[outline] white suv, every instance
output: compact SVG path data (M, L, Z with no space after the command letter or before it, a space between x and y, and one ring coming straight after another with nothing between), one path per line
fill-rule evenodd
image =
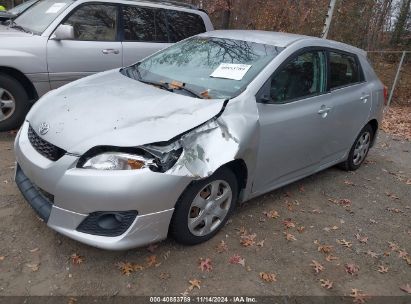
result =
M193 6L172 1L82 0L41 0L13 21L8 27L0 25L0 131L8 130L18 127L23 121L33 102L48 91L78 79L98 72L132 64L151 54L168 46L173 43L200 33L214 29L207 13Z

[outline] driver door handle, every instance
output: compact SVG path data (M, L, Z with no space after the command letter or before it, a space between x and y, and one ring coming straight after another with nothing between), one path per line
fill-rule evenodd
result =
M121 52L117 49L103 49L102 52L104 54L118 54Z

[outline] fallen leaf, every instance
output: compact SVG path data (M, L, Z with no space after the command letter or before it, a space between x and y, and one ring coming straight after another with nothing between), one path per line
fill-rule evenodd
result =
M411 265L411 257L409 256L407 256L403 258L407 263L410 267Z
M411 285L407 283L407 284L400 287L401 290L409 294L411 294Z
M70 299L69 297L67 304L73 304L77 303L77 299L72 297Z
M0 261L3 261L5 258L5 256L0 256Z
M297 240L294 235L290 234L291 233L284 232L285 237L287 241L295 241Z
M25 267L31 268L29 269L33 272L35 272L39 270L39 266L40 264L29 263L25 265L27 266Z
M408 256L408 254L405 250L401 250L397 253L399 253L398 257L401 258L406 258L404 257Z
M397 251L399 250L399 246L396 244L392 242L388 242L389 246L389 248L393 251Z
M324 269L325 271L325 267L321 265L318 261L314 260L311 261L313 262L309 265L312 266L314 269L315 273L317 273L317 274L323 271Z
M395 200L400 200L400 198L396 195L390 192L386 192L386 195L391 198Z
M378 254L370 250L368 250L367 253L367 255L371 256L373 258L378 258Z
M361 243L367 243L368 241L368 237L366 236L362 236L358 233L356 234L355 235L356 239Z
M339 258L332 255L328 255L324 258L329 262L333 262L331 261L336 260Z
M259 242L258 241L257 246L262 248L263 247L264 247L265 240L263 240Z
M171 277L170 273L164 272L160 273L160 276L159 276L161 280L166 280L170 278Z
M275 282L277 281L276 274L274 273L260 272L260 274L259 275L262 280L266 282Z
M283 221L283 223L286 229L294 228L295 226L295 225L292 221L291 219L287 219Z
M71 261L73 265L78 265L82 263L83 263L85 258L84 257L77 254L78 253L73 253L70 257Z
M166 260L168 259L171 253L171 252L169 249L167 252L163 254L163 259Z
M333 287L333 282L332 282L328 280L321 279L320 282L321 282L321 286L326 289L332 289Z
M39 249L38 247L30 250L29 251L30 253L34 253L40 250Z
M199 263L199 267L204 273L204 271L208 272L212 271L213 268L211 259L207 258L206 259L200 258Z
M348 274L353 275L358 272L360 268L359 267L359 266L353 263L347 263L345 266L345 270Z
M127 263L121 262L117 264L117 267L121 270L122 274L128 276L135 271L132 263L126 262Z
M267 212L263 212L264 215L268 218L277 219L279 216L278 212L275 210L271 210Z
M221 240L219 244L216 247L216 251L219 253L227 252L228 251L228 247L224 240Z
M344 239L340 239L342 240L337 240L337 243L341 245L342 245L347 248L351 248L352 247L352 243Z
M194 279L193 280L189 280L189 285L190 283L189 290L193 290L194 288L201 289L201 285L200 287L201 282L200 280Z
M157 257L156 255L152 255L146 258L147 267L153 267L153 266L157 267L161 265L161 264L162 263L157 261Z
M303 226L299 227L298 226L297 230L299 233L303 233L305 231L305 227Z
M378 268L378 272L383 274L388 272L389 268L382 265L379 265Z
M244 268L245 266L245 259L240 256L241 255L236 254L232 256L229 259L229 263L232 264L238 264L243 266Z
M303 185L302 184L299 188L299 191L303 193L305 192L305 189Z
M241 236L241 240L240 242L242 246L246 247L250 247L254 245L255 244L255 240L257 236L255 233L253 234L245 234Z
M318 251L326 254L331 253L334 247L330 245L319 245L318 247Z
M362 304L366 302L366 300L370 297L365 294L363 294L361 290L357 289L352 289L350 297L354 298L353 301L355 304Z

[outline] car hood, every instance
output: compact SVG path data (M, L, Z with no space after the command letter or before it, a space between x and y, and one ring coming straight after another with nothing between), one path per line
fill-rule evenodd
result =
M125 76L117 69L85 78L48 93L36 103L26 118L34 130L39 134L40 124L47 123L50 127L48 132L44 135L40 135L43 139L71 153L82 154L96 146L106 146L129 147L159 142L167 141L185 132L202 124L220 113L224 105L225 100L203 100L169 92L140 82Z
M33 36L33 34L18 30L4 25L0 25L0 41L1 39L3 43L4 42L3 39L9 37L28 37ZM0 16L0 17L4 17L2 16Z

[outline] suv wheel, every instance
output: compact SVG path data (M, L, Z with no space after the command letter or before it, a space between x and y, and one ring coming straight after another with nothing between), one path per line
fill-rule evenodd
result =
M187 188L180 198L176 206L170 226L170 233L177 242L188 245L195 245L206 241L210 239L224 226L234 209L238 198L238 185L236 177L232 171L226 168L222 168L210 177L200 181L195 182Z
M0 73L0 131L6 131L18 128L23 123L24 119L30 108L29 99L27 93L22 85L18 81L11 77Z

